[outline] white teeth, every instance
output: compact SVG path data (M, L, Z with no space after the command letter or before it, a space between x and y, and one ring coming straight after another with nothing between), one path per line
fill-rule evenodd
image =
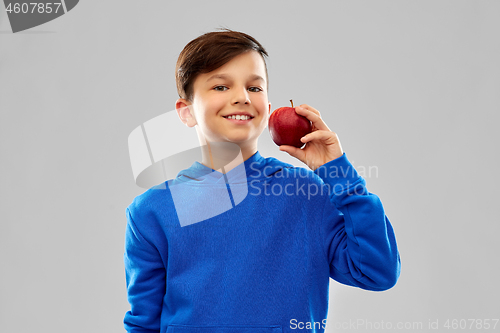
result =
M229 116L226 118L230 119L243 120L247 120L251 118L249 116L239 115L234 116L233 114L233 116Z

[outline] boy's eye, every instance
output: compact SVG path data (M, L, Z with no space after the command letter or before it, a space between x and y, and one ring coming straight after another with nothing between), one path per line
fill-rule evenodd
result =
M250 87L249 89L253 92L257 92L262 91L262 89L258 87Z
M223 86L217 86L213 88L217 91L223 91L225 87L227 90L227 87Z

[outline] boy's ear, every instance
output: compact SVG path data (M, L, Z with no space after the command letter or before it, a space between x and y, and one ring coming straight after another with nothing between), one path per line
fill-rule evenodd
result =
M270 115L272 109L271 106L271 102L268 102L269 106L269 110L268 113Z
M191 127L195 126L197 123L195 118L194 117L194 113L192 109L192 104L186 100L181 98L179 98L176 102L175 107L178 115L180 119L186 126Z

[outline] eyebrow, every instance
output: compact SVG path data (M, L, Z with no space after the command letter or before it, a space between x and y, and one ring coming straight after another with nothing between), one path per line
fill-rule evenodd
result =
M231 76L224 74L214 74L208 78L206 82L210 81L214 79L231 79ZM254 74L249 77L249 78L251 81L258 80L265 82L264 78L259 75L255 74Z

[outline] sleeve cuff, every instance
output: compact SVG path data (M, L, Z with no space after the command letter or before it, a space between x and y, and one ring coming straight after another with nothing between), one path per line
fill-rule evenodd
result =
M346 191L361 182L363 187L365 183L364 179L360 176L348 159L344 151L343 155L322 165L313 172L318 176L337 193Z

